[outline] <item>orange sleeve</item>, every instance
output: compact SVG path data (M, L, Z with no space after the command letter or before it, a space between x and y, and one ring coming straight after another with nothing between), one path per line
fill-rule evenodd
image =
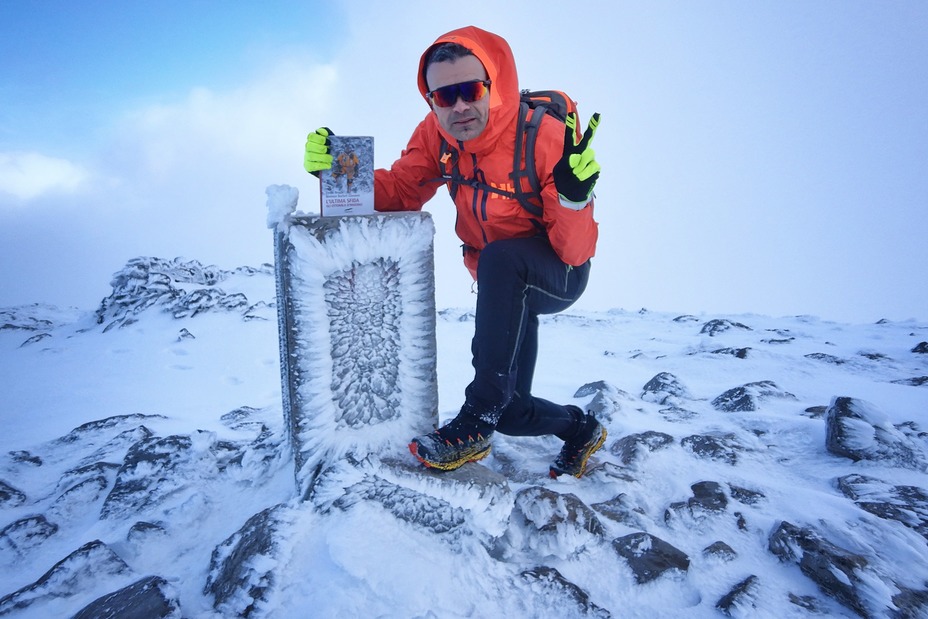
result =
M443 183L437 181L441 174L438 162L438 143L432 144L434 140L428 138L437 134L437 130L432 126L431 114L415 128L406 148L392 165L390 169L375 169L375 210L381 211L420 210L425 203L433 197L437 190Z

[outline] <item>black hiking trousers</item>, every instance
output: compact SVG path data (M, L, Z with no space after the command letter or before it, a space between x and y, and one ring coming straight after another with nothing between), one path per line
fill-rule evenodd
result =
M571 438L581 426L583 413L578 407L561 405L533 396L531 392L538 349L539 315L558 313L570 307L586 289L591 262L574 268L562 262L545 236L492 241L481 251L477 272L477 294L475 332L472 344L474 379L466 389L462 414L474 416L491 425L500 433L515 436L536 436L553 434L565 440Z

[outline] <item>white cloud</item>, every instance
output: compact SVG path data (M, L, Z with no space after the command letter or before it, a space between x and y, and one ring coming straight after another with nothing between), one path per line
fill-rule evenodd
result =
M9 194L22 200L30 200L48 193L57 192L72 192L81 188L90 176L89 172L83 167L68 160L49 156L34 152L24 152L4 153L0 152L0 192Z
M255 166L264 171L287 158L298 163L302 143L308 130L307 121L330 105L330 93L337 78L336 70L332 66L303 65L293 62L283 62L258 79L232 90L222 91L200 88L193 89L183 101L168 105L155 105L135 110L125 116L119 150L131 149L135 154L132 160L133 166L143 166L137 172L163 177L195 168L200 176L206 169L218 173Z

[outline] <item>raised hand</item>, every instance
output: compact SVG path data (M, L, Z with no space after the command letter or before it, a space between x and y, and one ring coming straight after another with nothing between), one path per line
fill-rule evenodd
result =
M569 113L565 121L565 136L563 156L555 166L553 172L554 181L562 204L568 207L578 209L586 205L590 200L596 182L600 173L600 166L595 159L595 151L589 146L599 125L600 113L594 113L585 132L580 140L576 140L577 117L575 113Z

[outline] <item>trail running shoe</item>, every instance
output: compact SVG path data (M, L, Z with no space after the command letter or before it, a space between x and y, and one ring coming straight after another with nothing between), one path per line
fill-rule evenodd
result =
M440 429L425 435L414 438L409 444L409 451L426 467L448 471L456 469L466 463L481 460L490 453L491 447L489 439L492 434L492 426L481 431L476 423L456 418Z
M562 474L568 474L578 478L582 477L586 469L587 462L591 455L601 448L607 438L607 430L593 416L588 414L584 420L584 425L575 438L566 441L554 463L550 468L549 472L550 478L556 478Z

